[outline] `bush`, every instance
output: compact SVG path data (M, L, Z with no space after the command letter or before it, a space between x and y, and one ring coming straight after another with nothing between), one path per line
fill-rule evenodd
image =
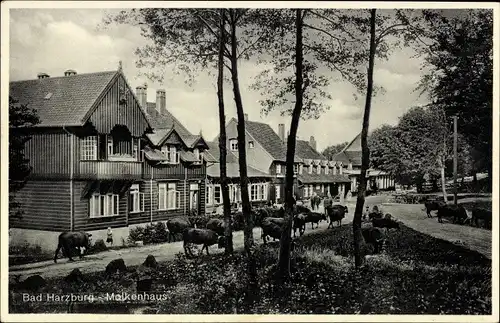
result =
M21 245L15 245L9 246L9 266L25 264L53 259L54 255L53 252L43 251L40 245L33 245L26 242Z
M138 241L143 241L144 237L144 227L138 226L137 227L131 228L129 231L128 242L132 244L133 244Z
M138 241L143 241L144 245L148 244L161 243L168 241L168 237L166 225L164 222L158 222L154 225L150 224L146 224L145 226L138 226L129 230L128 242L133 244Z
M94 253L105 251L109 250L103 239L97 239L94 244L90 246L89 250L88 251L89 254Z

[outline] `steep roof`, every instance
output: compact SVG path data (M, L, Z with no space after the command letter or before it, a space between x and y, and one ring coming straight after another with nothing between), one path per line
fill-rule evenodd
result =
M362 160L361 153L361 133L359 133L343 148L341 152L337 153L332 159L336 161L341 161L345 163L351 162L352 164L357 166L361 165L361 158Z
M262 146L275 160L286 161L286 146L281 140L279 136L275 132L268 124L252 121L245 121L245 128Z
M184 138L182 139L193 136L188 129L184 127L172 113L167 110L164 115L160 114L156 108L156 103L152 102L148 102L146 111L150 118L149 118L153 128L158 129L168 129L175 128L178 134Z
M297 140L296 143L296 154L299 158L306 159L317 159L326 160L327 158L310 146L309 142L304 140Z
M20 104L26 104L30 108L36 109L41 122L35 126L40 127L80 126L84 124L87 113L98 103L97 101L108 86L120 72L116 71L90 73L30 80L10 82L9 95L18 100Z
M208 152L218 163L220 160L220 152L218 142L210 141L212 142L207 142L208 148L209 146ZM228 149L227 152L226 162L229 163L238 163L238 157L232 152Z

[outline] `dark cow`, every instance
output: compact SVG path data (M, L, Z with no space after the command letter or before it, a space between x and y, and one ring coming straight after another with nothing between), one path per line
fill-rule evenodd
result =
M457 223L460 224L462 223L468 218L467 213L464 207L460 205L448 204L443 206L438 210L437 214L439 223L443 223L443 218L452 218L453 223Z
M483 227L491 229L492 225L492 212L493 211L482 208L481 208L476 207L471 210L472 216L470 224L473 225L475 224L476 227L479 227L479 220L483 220Z
M381 228L373 227L364 227L366 228L362 228L362 235L366 243L369 244L373 245L374 249L374 254L378 254L382 249L385 239L385 234Z
M293 223L293 228L294 236L296 236L296 231L297 229L299 230L299 234L301 237L304 233L306 228L306 214L297 214L299 215L295 216Z
M325 220L326 221L327 219L325 214L315 212L311 212L307 214L306 215L306 223L311 223L311 228L314 229L313 225L314 223L318 226L315 227L318 227L321 220Z
M341 222L342 220L348 212L348 210L347 206L337 205L329 205L326 210L330 221L328 228L332 227L333 229L333 223L335 220L338 224L338 226L341 226Z
M89 249L90 245L90 239L92 235L88 233L84 232L64 232L59 235L58 240L58 245L56 249L54 259L54 263L57 263L57 257L61 248L64 256L69 258L69 261L73 261L72 256L72 252L76 249L78 249L80 259L82 259L84 252L81 248Z
M431 218L432 216L430 212L433 211L438 211L441 207L446 206L446 203L443 201L426 201L424 204L428 218Z
M368 214L368 218L371 220L376 219L374 218L382 219L383 217L383 213L379 212L371 212Z
M175 218L168 220L166 223L167 228L169 232L168 238L168 242L175 241L175 238L177 234L183 234L183 232L187 229L192 227L192 226L191 222L187 219L179 218Z
M267 236L269 236L273 238L273 240L280 239L281 237L282 232L283 228L282 226L274 222L269 218L264 218L261 224L262 232L262 236L261 236L264 243L265 245L267 242Z
M224 237L219 237L215 231L209 229L187 228L183 233L183 246L186 256L188 256L188 249L189 251L189 255L193 256L191 249L187 247L190 244L203 244L200 254L202 254L204 248L208 256L209 254L208 247L217 244L220 249L224 246Z
M311 211L312 210L307 207L303 205L296 205L295 211L296 213L297 214L310 213Z
M217 234L221 236L224 235L225 227L224 221L221 219L213 218L208 221L206 225L206 228L216 232Z
M400 227L398 222L393 220L389 218L373 218L372 221L373 227L384 228L389 228L387 229L395 228L399 229Z

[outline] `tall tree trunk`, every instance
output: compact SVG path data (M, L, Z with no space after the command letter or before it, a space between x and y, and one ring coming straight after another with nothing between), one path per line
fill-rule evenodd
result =
M285 203L286 219L285 226L280 241L280 249L278 265L278 276L284 281L288 280L290 276L290 255L291 235L293 216L293 192L294 172L293 168L294 162L296 143L296 138L303 102L303 52L302 37L303 17L301 9L296 9L296 44L295 67L296 71L295 92L296 100L294 109L292 115L292 119L290 127L290 132L287 141L286 169L285 186Z
M219 138L220 160L220 171L221 185L223 204L224 222L225 228L224 232L225 242L225 253L228 255L233 253L233 245L231 219L231 210L227 174L226 156L227 155L225 120L225 113L223 91L224 52L225 44L224 30L225 26L224 13L225 9L220 9L220 33L218 59L218 69L217 90L219 113L220 134Z
M253 220L251 212L251 207L249 197L249 181L247 173L245 126L245 118L238 77L237 54L237 38L236 34L237 14L236 9L230 9L231 37L231 75L233 86L234 99L237 111L237 117L238 121L237 128L238 152L239 160L240 182L242 206L242 210L244 219L244 249L247 256L247 269L249 282L247 302L252 303L255 299L255 293L257 292L256 283L257 277L255 260L252 254L252 248L254 244L253 235Z
M441 160L439 167L440 165L441 181L441 185L443 197L444 201L447 202L448 200L447 195L446 186L445 169L444 164Z
M362 156L362 161L360 178L356 205L353 222L354 247L355 259L355 264L356 268L360 268L362 261L360 247L362 237L361 230L361 220L365 199L365 195L367 183L366 173L369 166L369 151L367 139L368 133L371 102L373 87L373 78L374 60L376 48L375 37L375 27L376 9L371 9L370 26L370 47L368 69L367 74L367 88L362 130L361 136Z

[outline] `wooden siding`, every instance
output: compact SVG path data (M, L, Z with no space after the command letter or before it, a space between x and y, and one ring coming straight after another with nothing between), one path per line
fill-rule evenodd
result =
M126 220L128 209L128 203L127 194L121 195L119 199L119 216L96 218L90 218L89 213L89 198L82 198L82 192L88 182L82 181L75 181L74 184L74 230L77 231L81 230L86 231L105 229L109 227L113 228L126 226Z
M90 117L91 122L99 133L110 133L114 126L118 124L126 126L134 137L141 137L148 128L148 124L139 104L135 99L133 95L133 91L126 83L125 79L120 75L108 90L95 110ZM126 104L120 106L120 88L127 88L129 92L126 96Z
M26 142L24 153L27 159L29 159L29 163L33 168L30 176L33 178L41 177L48 178L69 178L70 168L70 136L63 132L55 131L53 132L49 132L35 133L30 135L31 139Z
M164 144L183 144L183 142L182 140L176 132L171 132L171 133L167 139L166 139Z
M190 179L205 179L206 171L206 164L201 164L203 165L195 165L188 168L187 174L187 178Z
M16 199L21 205L24 214L21 219L10 219L10 226L14 228L32 229L63 232L64 231L70 230L70 181L39 181L33 180L27 182L24 188L16 193Z
M185 166L183 163L168 165L152 165L148 162L144 162L143 177L146 180L151 179L151 176L153 176L153 179L185 179Z
M141 179L143 166L141 162L126 162L104 161L81 161L79 164L79 171L75 178L84 179Z

